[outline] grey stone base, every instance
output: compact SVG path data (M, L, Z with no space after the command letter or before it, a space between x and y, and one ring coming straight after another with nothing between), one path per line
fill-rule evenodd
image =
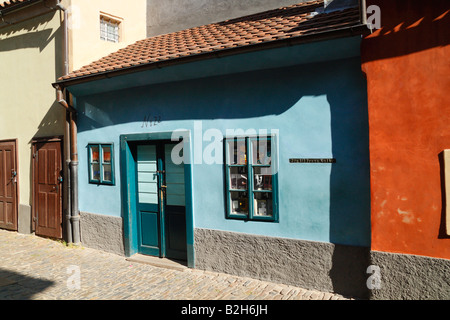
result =
M220 272L298 286L304 288L337 293L349 297L368 299L370 294L366 284L368 276L366 272L370 257L369 249L364 247L345 246L319 242L261 236L205 229L195 229L194 234L195 256L196 268Z
M336 293L349 297L378 300L450 300L450 260L411 255L371 251L367 248L301 240L269 237L205 229L195 229L194 237L196 268L220 272L298 286L303 288Z
M308 289L337 293L347 297L381 300L422 300L429 299L450 300L450 260L403 254L398 254L374 251L370 252L369 248L333 244L329 243L263 236L196 228L194 234L195 268L254 278L267 281L293 285ZM123 224L121 218L81 212L81 239L83 245L124 256L123 233ZM379 272L379 286L369 279L375 274L368 271L368 266L374 266ZM372 289L367 287L371 283Z
M18 233L25 234L31 234L32 232L31 215L32 217L31 210L31 206L29 205L19 204L18 211Z
M400 254L372 251L371 256L372 264L379 267L380 272L380 288L372 290L371 298L379 300L426 300L430 299L437 300L446 300L450 299L450 260L433 258L414 255Z
M101 250L124 256L123 227L123 222L122 218L83 212L80 212L80 224L81 242L83 246Z

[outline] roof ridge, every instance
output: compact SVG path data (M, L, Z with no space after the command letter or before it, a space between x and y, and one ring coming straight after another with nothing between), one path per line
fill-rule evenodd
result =
M297 8L302 8L309 7L315 5L322 5L324 4L324 0L313 0L309 1L305 1L295 4L272 9L268 10L239 17L229 19L219 22L214 23L217 24L221 24L226 22L230 22L239 21L245 20L251 17L270 16L268 15L278 13L282 10L287 10Z
M174 60L190 56L211 53L254 45L279 41L291 38L297 38L345 28L360 25L360 19L359 8L354 7L325 13L318 13L314 11L325 2L322 0L313 0L245 16L190 28L139 40L127 46L105 56L69 74L58 79L58 82L74 78L110 72L138 66Z

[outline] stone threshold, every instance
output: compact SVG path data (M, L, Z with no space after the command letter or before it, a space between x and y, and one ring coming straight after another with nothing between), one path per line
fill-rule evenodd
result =
M172 269L180 271L184 271L188 269L186 261L177 260L146 255L140 254L136 254L132 256L127 258L126 259L126 260L132 262L148 264L154 266L162 268Z

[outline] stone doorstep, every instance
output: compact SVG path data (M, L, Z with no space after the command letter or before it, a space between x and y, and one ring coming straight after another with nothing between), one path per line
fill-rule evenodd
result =
M161 258L153 256L144 255L140 254L136 254L132 256L125 259L128 260L126 261L132 262L148 264L154 266L162 268L173 269L179 271L185 271L188 267L186 266L186 262L182 261L169 259L165 258Z

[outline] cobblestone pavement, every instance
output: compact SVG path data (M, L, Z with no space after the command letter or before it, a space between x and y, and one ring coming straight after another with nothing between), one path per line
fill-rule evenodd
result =
M4 230L0 230L0 299L31 300L227 300L346 300L346 298L334 294L308 290L292 286L272 283L243 277L231 276L225 274L186 268L182 270L177 270L127 261L125 257L89 248L68 246L61 242Z

